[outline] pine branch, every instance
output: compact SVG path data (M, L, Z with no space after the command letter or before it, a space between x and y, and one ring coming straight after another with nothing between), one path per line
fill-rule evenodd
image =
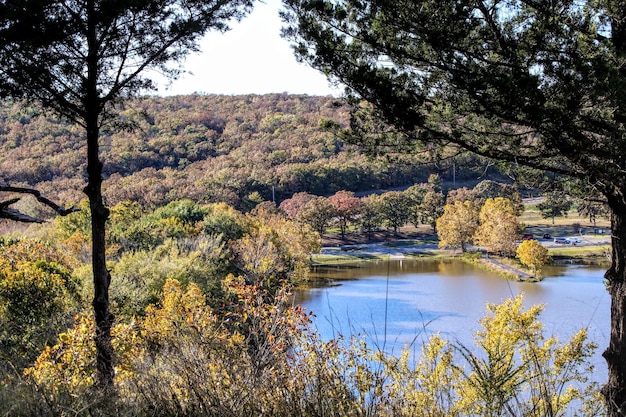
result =
M41 194L38 190L23 187L1 186L0 184L0 192L8 192L33 195L39 202L49 207L62 217L80 210L76 207L64 208L55 203ZM0 218L29 223L42 223L45 221L26 214L22 213L15 209L8 207L20 200L18 197L4 201L0 201Z

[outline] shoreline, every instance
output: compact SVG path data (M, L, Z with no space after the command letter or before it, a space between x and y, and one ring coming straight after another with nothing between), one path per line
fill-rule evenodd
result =
M367 243L339 244L332 246L323 246L319 254L312 255L311 267L326 266L348 266L364 262L386 260L418 259L422 258L437 259L454 259L469 262L498 274L508 279L536 282L542 280L535 278L529 270L519 265L515 265L515 258L505 258L480 256L480 251L470 251L463 253L457 250L439 249L435 236L419 233L410 238L389 239ZM606 253L611 243L592 237L586 237L580 245L565 246L548 241L541 242L549 249L553 260L552 264L564 263L569 264L610 265Z

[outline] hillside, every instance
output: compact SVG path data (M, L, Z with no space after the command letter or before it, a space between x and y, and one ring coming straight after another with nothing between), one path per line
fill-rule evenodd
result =
M416 159L406 158L405 163L383 159L371 160L362 155L357 148L345 144L333 133L322 128L329 120L343 127L348 125L349 109L336 98L281 94L237 96L201 95L144 98L132 101L118 116L118 124L102 135L101 148L105 174L105 196L109 205L124 200L138 201L145 207L159 206L178 199L189 198L201 203L223 201L244 210L253 200L281 200L301 191L322 195L342 190L363 191L401 186L423 181L433 172L450 176L448 167L421 164ZM79 126L68 124L51 115L40 115L36 109L10 102L0 103L0 181L6 184L33 186L64 204L71 204L83 198L86 147ZM464 161L471 166L476 164L471 157ZM457 168L464 162L457 160Z

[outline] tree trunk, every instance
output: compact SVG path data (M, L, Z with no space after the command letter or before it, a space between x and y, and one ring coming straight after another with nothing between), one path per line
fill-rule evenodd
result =
M109 296L110 274L106 265L105 225L110 212L103 202L101 187L102 183L102 164L98 157L98 128L94 129L88 129L88 184L84 191L89 198L91 214L92 248L92 262L94 285L94 294L93 305L96 324L96 349L97 385L101 387L107 387L112 385L114 372L113 367L111 336L110 331L114 318L109 309Z
M608 365L608 383L603 387L602 392L605 397L608 410L608 417L626 416L626 267L626 202L622 194L608 200L612 211L611 219L612 241L612 258L611 265L605 276L608 281L607 289L611 297L611 325L609 347L602 353Z
M96 345L96 385L103 390L113 386L114 369L113 364L113 351L110 332L114 318L109 309L109 287L111 278L106 263L106 222L109 216L109 211L103 202L102 191L102 163L99 158L99 147L100 115L103 110L98 91L98 77L99 69L95 3L94 0L89 0L87 4L88 21L87 26L88 33L87 38L88 45L87 72L84 100L84 118L86 130L88 149L87 162L88 184L84 191L89 198L91 214L92 242L92 262L94 285L94 293L93 306L96 325L95 341Z

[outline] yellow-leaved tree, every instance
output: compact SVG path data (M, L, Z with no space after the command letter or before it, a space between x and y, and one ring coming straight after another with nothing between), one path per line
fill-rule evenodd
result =
M519 227L515 208L509 199L500 197L495 198L488 198L482 207L479 214L480 224L475 234L474 241L477 245L485 247L487 251L497 253L501 255L509 256L515 254L516 246L516 239Z
M523 264L533 268L533 274L536 278L540 278L541 274L541 268L550 261L550 257L548 254L548 249L536 240L532 239L523 241L518 247L516 252L516 256Z
M452 204L447 204L444 208L443 215L437 219L436 224L439 240L439 247L443 248L447 247L460 248L464 253L466 249L466 244L471 243L474 235L478 226L479 213L477 208L473 202L469 201L456 201Z

